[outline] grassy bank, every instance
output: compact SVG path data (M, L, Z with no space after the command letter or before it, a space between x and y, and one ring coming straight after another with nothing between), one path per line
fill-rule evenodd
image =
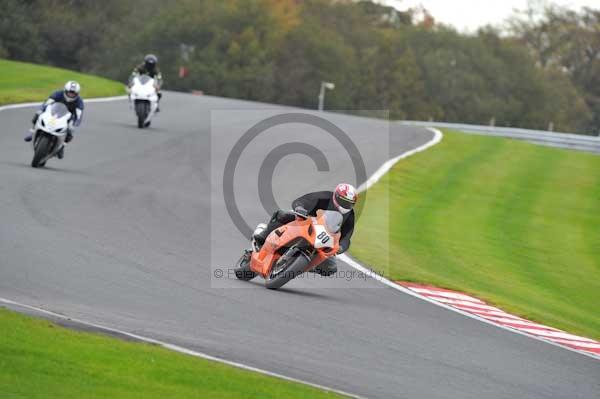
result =
M475 136L446 131L443 142L427 151L400 162L377 184L369 191L369 199L353 239L352 255L378 270L383 270L391 279L422 282L472 293L507 310L543 323L594 338L600 338L600 318L598 314L600 297L600 156L579 152L544 147L501 138ZM370 237L389 233L389 249L370 245ZM388 195L390 206L379 206Z
M151 345L127 342L105 336L68 330L47 321L35 319L0 308L0 398L12 398L178 398L336 398L340 396L298 384L284 381L213 362L176 353Z
M68 80L77 80L81 85L82 89L81 94L84 98L112 96L125 94L124 84L119 82L63 69L33 64L0 59L0 105L5 104L45 100L51 92L62 88Z

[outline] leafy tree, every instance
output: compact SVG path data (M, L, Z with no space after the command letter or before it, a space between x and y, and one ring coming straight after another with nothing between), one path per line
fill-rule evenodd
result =
M533 9L512 19L510 34L486 27L474 35L465 35L443 25L425 24L413 25L411 12L403 12L366 0L190 0L160 1L106 0L99 2L80 0L3 0L0 18L0 56L46 63L90 72L125 81L134 66L148 53L157 53L167 88L175 90L201 90L209 94L316 108L321 81L333 81L337 88L327 94L326 108L357 112L361 110L389 110L392 118L409 119L430 119L474 123L489 123L492 118L499 125L546 128L551 121L557 130L600 132L600 12L589 9L577 12L554 7ZM180 66L188 69L187 77L179 77Z
M0 57L5 58L11 58L29 61L38 62L44 60L44 48L40 41L38 26L34 18L31 17L32 11L35 8L34 1L14 0L2 0L1 5L2 13L0 13Z
M543 68L550 71L548 75L556 78L561 72L569 77L578 90L582 94L591 116L584 112L583 117L582 129L591 133L600 133L600 88L598 74L600 70L600 10L585 8L579 12L551 5L536 9L530 8L523 12L514 16L510 21L511 32L527 47L536 58L538 64ZM554 92L564 98L564 94Z

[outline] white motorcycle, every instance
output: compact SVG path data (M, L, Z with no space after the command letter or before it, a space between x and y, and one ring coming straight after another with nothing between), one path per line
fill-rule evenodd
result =
M60 149L64 146L68 130L71 126L71 119L72 115L63 103L54 103L47 106L43 113L39 115L35 125L32 137L32 142L34 154L31 164L33 168L43 167L48 160L56 155Z
M151 120L158 106L158 96L155 81L153 78L147 75L140 75L133 77L131 86L129 89L129 95L130 105L133 105L137 118L138 124L138 128L142 128L150 126Z

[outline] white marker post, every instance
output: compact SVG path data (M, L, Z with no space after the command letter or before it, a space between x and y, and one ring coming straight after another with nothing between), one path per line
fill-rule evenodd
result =
M321 82L320 90L318 98L319 102L318 109L319 111L323 111L324 107L325 91L327 90L325 89L332 90L335 88L335 84L330 82L323 82L325 81Z

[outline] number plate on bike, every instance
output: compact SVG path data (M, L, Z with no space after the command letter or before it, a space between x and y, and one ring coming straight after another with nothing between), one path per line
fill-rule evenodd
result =
M334 241L333 239L326 230L324 226L316 225L315 230L316 236L314 246L316 248L330 248L334 246Z

